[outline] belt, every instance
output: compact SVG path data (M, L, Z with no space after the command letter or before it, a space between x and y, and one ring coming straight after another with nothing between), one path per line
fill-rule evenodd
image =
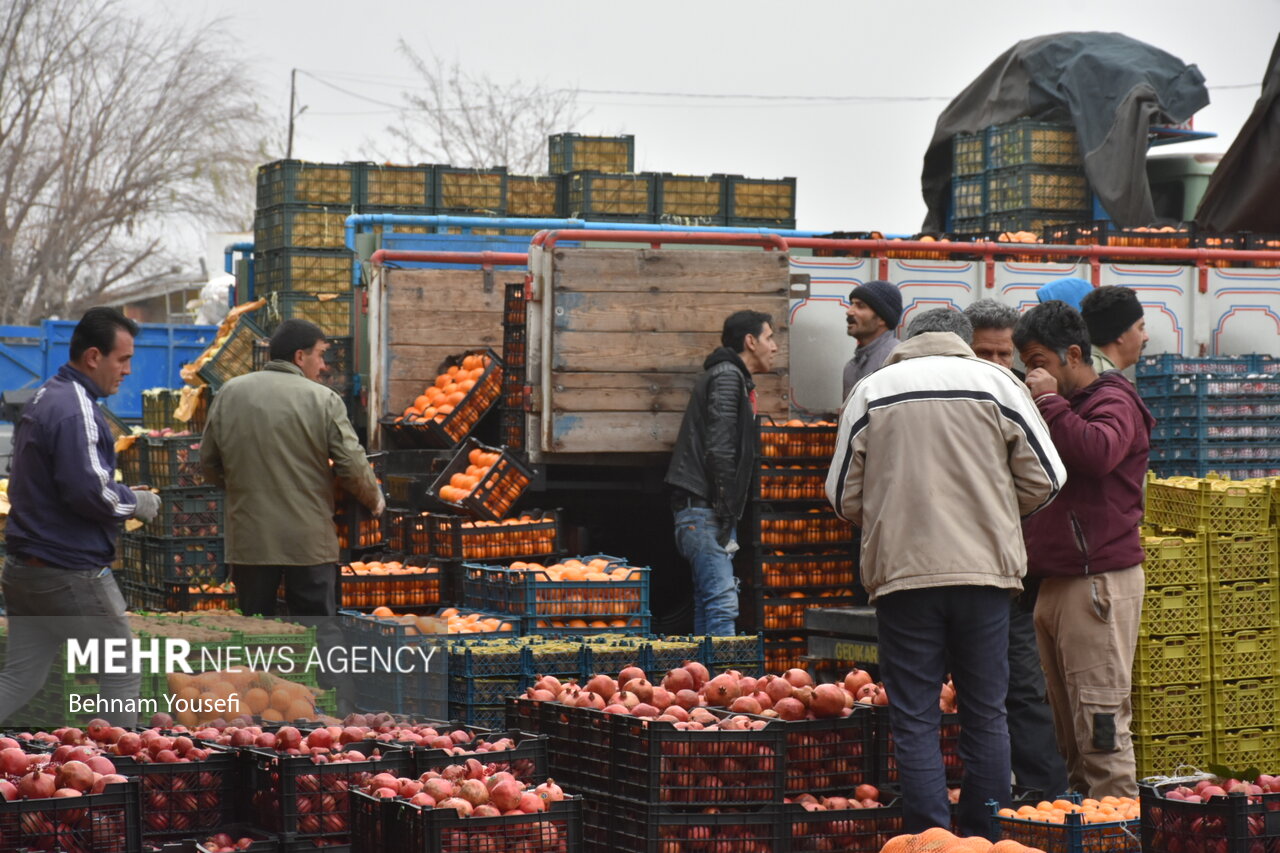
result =
M673 498L671 505L674 512L688 508L711 508L711 504L700 497L692 495L684 494Z
M26 556L18 553L11 553L9 556L15 560L32 566L46 568L56 568L53 564L39 558Z

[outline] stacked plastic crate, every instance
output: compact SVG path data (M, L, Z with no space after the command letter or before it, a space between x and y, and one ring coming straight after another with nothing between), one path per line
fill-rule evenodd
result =
M1135 750L1141 775L1168 773L1181 764L1204 767L1209 760L1235 767L1261 766L1276 749L1276 711L1277 636L1280 632L1275 530L1271 514L1270 484L1178 477L1148 479L1146 520L1153 528L1145 540L1147 588L1134 671L1134 716Z
M502 386L500 430L500 443L516 451L524 451L526 447L526 431L525 396L527 353L527 322L525 288L524 283L510 283L505 286L503 324L503 358L505 369Z
M856 579L852 526L835 515L825 497L825 479L834 450L837 426L832 422L792 420L780 425L762 416L760 427L762 465L753 484L754 496L750 508L751 538L742 550L743 594L742 617L754 616L753 629L764 633L766 671L779 672L803 665L801 658L807 654L807 635L804 625L805 609L853 605Z
M994 125L976 133L957 134L952 141L953 165L952 177L951 230L957 233L1024 231L1038 232L1046 225L1090 219L1091 195L1083 170L1075 131L1071 125L1020 119L1003 125Z
M1249 355L1234 357L1187 358L1169 353L1143 357L1136 366L1138 390L1157 421L1151 438L1151 468L1162 476L1203 476L1212 471L1238 479L1280 475L1280 377L1274 374L1280 364L1265 356Z

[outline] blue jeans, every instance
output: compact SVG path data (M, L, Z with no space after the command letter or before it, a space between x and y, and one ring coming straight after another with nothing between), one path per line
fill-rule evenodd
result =
M8 639L5 670L0 671L0 718L18 726L48 728L72 722L68 707L56 719L16 720L12 717L42 688L59 653L67 648L67 640L132 639L132 634L127 618L125 602L112 573L34 566L9 555L0 576L8 618ZM140 696L140 673L102 673L99 684L101 698L136 703ZM95 714L123 727L137 725L137 712Z
M736 533L731 532L728 547L720 545L716 538L720 528L714 510L705 507L687 507L676 512L674 518L675 539L677 550L691 566L694 591L694 630L696 635L730 636L736 634L735 620L738 614L738 583L733 573L732 554L737 551Z
M959 753L965 767L957 821L962 834L992 837L989 799L1008 806L1010 799L1010 747L1005 705L1008 676L1009 591L992 587L954 586L901 591L880 597L876 602L881 673L890 698L890 718L904 804L904 832L917 833L934 826L949 828L950 821L944 765L941 757L939 692L950 658L960 717Z

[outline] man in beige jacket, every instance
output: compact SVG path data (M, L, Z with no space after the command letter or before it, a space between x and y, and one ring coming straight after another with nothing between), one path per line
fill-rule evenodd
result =
M386 508L384 499L339 395L318 381L325 369L324 352L328 345L320 328L304 320L285 320L270 339L270 362L262 370L228 380L213 400L201 446L201 460L206 482L226 489L226 553L241 610L247 615L275 615L277 590L283 576L289 616L317 626L317 643L322 649L342 644L342 632L336 621L336 590L339 550L334 518L334 480L377 516Z
M904 800L904 831L912 833L950 824L945 773L939 749L939 694L949 658L961 717L960 756L965 765L957 823L964 835L990 834L988 800L1007 804L1010 797L1010 754L1005 705L1008 676L1007 642L1010 596L1020 590L1027 560L1019 522L1052 501L1066 476L1043 421L1024 386L1004 367L976 358L969 346L973 329L964 314L944 308L918 315L884 367L858 384L842 411L835 455L825 488L835 512L862 528L861 577L877 613L881 670L890 703L890 719Z

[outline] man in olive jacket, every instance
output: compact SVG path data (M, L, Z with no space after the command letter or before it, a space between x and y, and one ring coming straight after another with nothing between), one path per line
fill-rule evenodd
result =
M342 644L342 633L336 622L336 587L339 550L334 518L334 481L377 516L386 508L384 499L338 394L318 381L325 369L324 352L328 345L320 328L304 320L285 320L270 339L270 363L260 371L228 380L213 400L201 446L201 460L206 482L226 489L226 559L231 568L240 608L247 615L275 615L277 590L283 574L290 616L317 626L317 644L322 648Z
M684 416L665 480L672 489L672 505L677 549L692 567L694 594L694 626L696 635L735 635L738 610L737 591L731 556L737 550L735 528L745 506L754 470L758 465L755 386L750 374L770 372L777 349L769 314L744 309L725 319L720 346L705 359Z

